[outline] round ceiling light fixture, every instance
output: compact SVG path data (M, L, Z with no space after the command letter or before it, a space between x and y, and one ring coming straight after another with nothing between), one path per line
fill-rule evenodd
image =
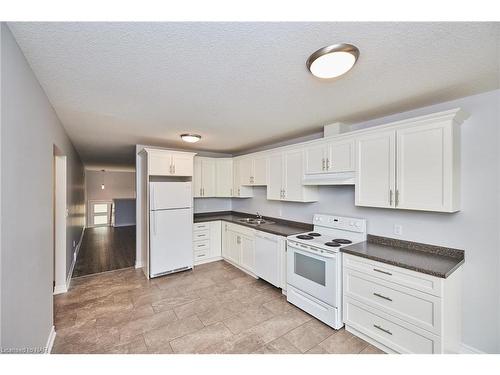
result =
M321 48L313 53L307 60L306 65L309 71L316 77L323 79L331 79L336 78L346 73L352 69L358 58L360 53L358 48L351 44L345 43L341 43Z
M193 143L197 142L201 140L201 136L197 134L189 134L185 133L187 134L181 134L181 138L184 142Z

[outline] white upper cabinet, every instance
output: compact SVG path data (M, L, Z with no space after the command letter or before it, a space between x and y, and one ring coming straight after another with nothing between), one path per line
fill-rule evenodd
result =
M357 171L356 178L356 205L363 206L446 212L455 212L460 210L460 132L459 125L466 116L462 111L455 109L386 126L358 137L356 144Z
M255 186L266 186L267 184L267 175L268 161L268 157L266 156L259 156L254 159L254 163L253 184Z
M326 170L331 173L344 172L349 172L355 170L355 143L353 138L348 139L330 142L328 145L326 161Z
M233 197L238 198L247 198L253 196L253 188L249 186L242 185L241 182L242 178L240 177L241 169L241 165L242 159L233 159Z
M357 141L357 171L355 202L357 206L382 207L394 207L395 197L395 190L394 186L395 180L395 131L388 131L386 132L379 132L359 137Z
M193 184L193 197L197 198L202 197L202 162L203 158L197 157L195 157L194 160Z
M318 200L318 191L316 186L305 186L302 184L303 172L303 153L302 149L290 149L277 154L272 155L268 157L267 199L272 200L277 200L303 202L312 202Z
M267 183L267 156L262 156L243 158L238 159L238 164L239 182L241 186L265 186Z
M167 150L153 149L145 149L148 155L148 171L149 175L158 176L187 176L185 177L193 176L193 158L196 153L180 152Z
M280 152L279 154L274 154L269 157L269 163L268 174L267 199L272 200L280 200L284 198L282 194L283 190L283 156Z
M180 153L172 153L172 161L173 175L178 176L193 176L193 154Z
M240 185L244 186L248 185L252 185L253 169L253 159L251 158L244 158L238 160L238 169L239 179Z
M216 188L215 197L232 197L233 193L233 162L231 158L221 158L219 159L215 159L215 166L216 174L215 172L216 180L215 184Z
M325 173L326 163L326 156L327 148L326 144L323 140L319 142L308 146L304 150L304 170L305 174L320 174Z
M459 168L455 169L457 162L454 157L455 149L459 147L458 141L454 142L453 125L448 121L405 129L401 129L396 132L397 141L396 172L396 189L397 197L396 202L397 208L451 212L459 210L459 197L458 186L459 172Z
M355 158L355 142L353 138L343 138L336 140L321 140L307 144L304 148L304 170L303 183L306 185L327 185L354 184Z
M194 197L214 197L216 192L216 178L215 159L209 158L199 157L195 157L194 164L193 189L193 193Z
M216 176L215 159L208 158L203 160L202 175L202 182L203 186L202 187L203 197L214 197L216 192Z

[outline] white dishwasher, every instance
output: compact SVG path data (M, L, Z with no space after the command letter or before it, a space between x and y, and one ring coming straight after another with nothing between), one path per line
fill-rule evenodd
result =
M280 259L280 242L278 236L260 231L256 231L255 238L256 236L255 245L255 274L266 281L277 287L281 287L280 276L280 268L281 264Z

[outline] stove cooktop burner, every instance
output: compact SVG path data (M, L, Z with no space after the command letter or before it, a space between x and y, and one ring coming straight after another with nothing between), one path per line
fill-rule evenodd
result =
M333 242L326 242L325 245L328 246L333 247L337 247L341 246L341 244L337 242L331 241Z
M307 234L310 236L317 237L319 237L322 235L320 233L312 232Z
M310 240L314 238L313 236L309 235L298 235L297 238L299 239L306 240Z
M345 239L335 239L331 241L336 242L340 244L351 244L352 242L352 241Z

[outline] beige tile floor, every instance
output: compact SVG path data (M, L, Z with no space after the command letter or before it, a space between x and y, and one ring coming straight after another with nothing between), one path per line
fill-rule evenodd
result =
M280 290L263 281L254 279L226 262L220 261L195 267L194 271L189 271L147 281L141 270L127 269L73 279L70 292L55 297L55 324L57 333L52 353L371 353L381 353L378 349L344 330L335 331L287 302Z

